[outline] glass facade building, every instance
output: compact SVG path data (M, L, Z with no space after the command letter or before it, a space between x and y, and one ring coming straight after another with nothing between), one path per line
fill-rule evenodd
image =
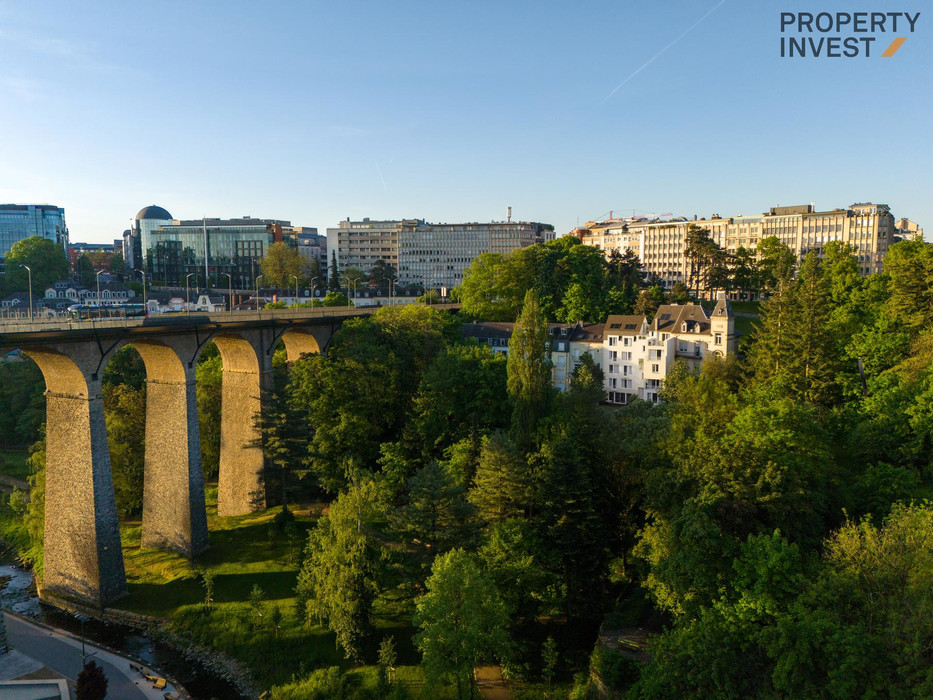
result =
M0 204L0 258L5 256L16 242L36 235L59 244L67 255L68 235L63 208L50 205L30 205Z
M225 287L228 283L226 274L231 274L233 287L250 288L260 271L260 262L269 247L275 242L283 240L282 227L291 225L284 221L245 218L229 220L211 219L175 222L157 227L148 233L149 247L146 252L151 279L171 285L185 284L187 275L192 274L191 286Z

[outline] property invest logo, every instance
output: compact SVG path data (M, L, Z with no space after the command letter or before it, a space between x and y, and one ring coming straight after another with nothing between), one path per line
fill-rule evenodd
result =
M893 57L910 35L915 32L921 12L859 12L780 12L781 39L780 56L784 58L850 58Z

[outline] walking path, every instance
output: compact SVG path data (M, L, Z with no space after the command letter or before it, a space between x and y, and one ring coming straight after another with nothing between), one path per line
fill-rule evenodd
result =
M506 684L501 674L501 668L498 666L486 666L482 667L477 667L474 671L478 689L480 693L485 700L513 700L513 697Z
M30 621L18 615L5 613L7 635L10 646L20 654L31 658L74 682L82 667L82 642L69 633ZM85 654L102 668L108 680L108 696L122 700L164 700L167 693L178 696L178 692L170 683L162 690L153 689L152 684L131 668L129 659L90 644L85 644ZM0 657L0 671L4 665L4 657Z

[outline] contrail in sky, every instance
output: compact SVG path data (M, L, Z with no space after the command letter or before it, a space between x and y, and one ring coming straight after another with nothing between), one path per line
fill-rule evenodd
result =
M642 65L634 71L621 82L604 98L600 104L604 103L608 100L620 89L632 79L650 65L658 58L687 35L695 29L706 19L728 0L720 0L720 2L711 9L696 22Z
M388 189L385 180L380 166L377 160L376 162L375 160L375 164L381 180L383 185L386 190Z

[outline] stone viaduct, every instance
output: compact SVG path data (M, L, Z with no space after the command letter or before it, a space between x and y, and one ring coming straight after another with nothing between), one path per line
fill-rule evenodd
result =
M132 345L144 360L147 379L142 546L170 550L193 558L209 547L195 386L196 361L208 341L214 341L222 357L222 404L218 515L239 515L266 506L261 477L264 460L256 424L262 390L270 386L272 353L282 340L290 363L305 353L323 352L336 328L349 317L372 314L372 307L154 316L148 318L74 322L59 320L0 326L0 356L16 348L35 360L45 378L47 403L43 599L64 606L104 607L127 593L102 398L102 377L108 361L123 345Z

